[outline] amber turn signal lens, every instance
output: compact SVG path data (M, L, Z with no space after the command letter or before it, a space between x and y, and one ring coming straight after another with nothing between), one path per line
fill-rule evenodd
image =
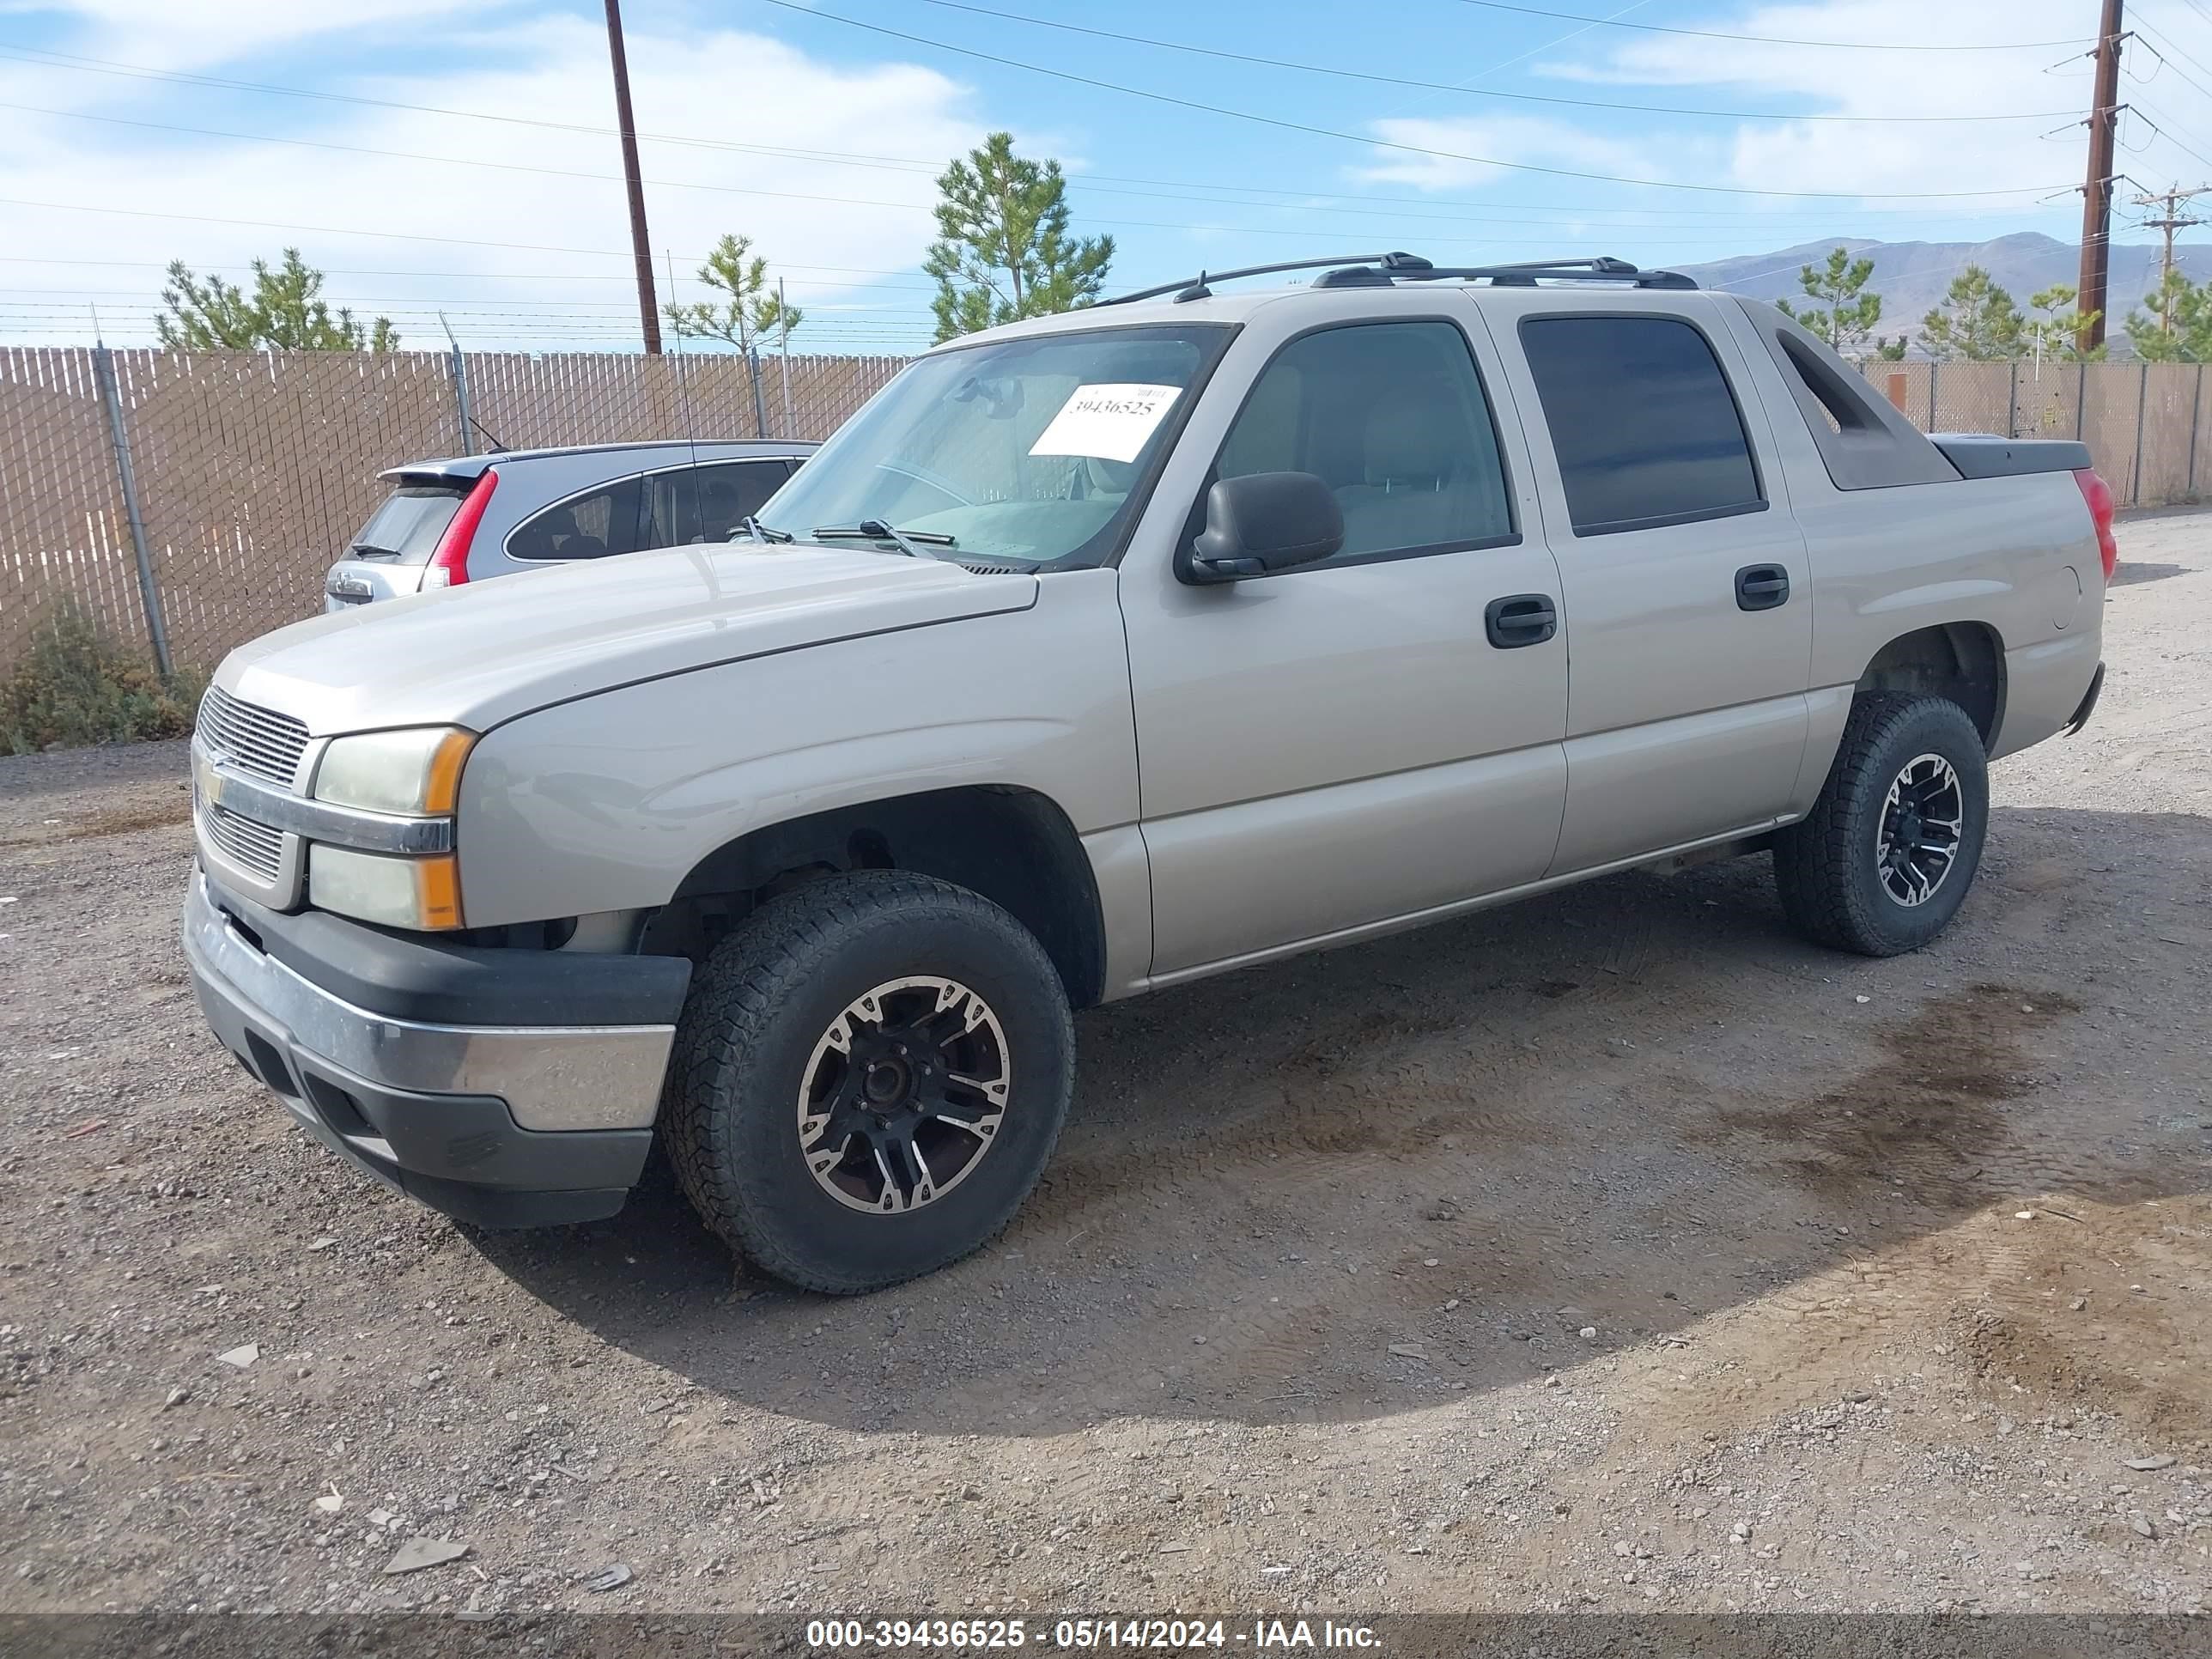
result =
M475 734L457 728L446 733L433 752L427 770L423 792L423 811L429 816L441 816L457 811L462 770L476 739Z

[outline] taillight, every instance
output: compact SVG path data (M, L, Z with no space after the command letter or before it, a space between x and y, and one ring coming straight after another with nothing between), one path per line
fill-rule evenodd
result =
M478 478L445 529L425 571L422 585L424 590L459 585L468 580L467 561L472 540L497 484L496 469L487 469Z
M2075 470L2072 475L2088 508L2096 532L2105 579L2109 582L2116 569L2118 549L2113 530L2116 501L2110 487L2094 469Z

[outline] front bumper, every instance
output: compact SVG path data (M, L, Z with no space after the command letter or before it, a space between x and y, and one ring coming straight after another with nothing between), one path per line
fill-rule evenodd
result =
M184 909L184 946L200 1005L216 1036L252 1074L277 1094L297 1121L337 1153L432 1206L481 1226L527 1226L602 1218L619 1210L642 1169L689 966L676 960L610 956L547 963L543 954L426 947L336 918L277 916L217 888L196 867ZM645 1023L588 1024L594 1008L633 1023L642 1013L665 1016ZM448 1023L474 1007L489 1011L501 1023Z

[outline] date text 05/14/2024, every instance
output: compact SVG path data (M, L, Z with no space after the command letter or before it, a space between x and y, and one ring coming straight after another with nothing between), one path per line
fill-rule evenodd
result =
M921 1650L1008 1650L1036 1646L1063 1650L1138 1650L1161 1651L1243 1648L1256 1650L1332 1650L1373 1651L1380 1644L1376 1632L1365 1625L1326 1620L1265 1618L1240 1622L1222 1620L1136 1618L1076 1618L1049 1621L983 1616L980 1618L883 1620L851 1618L811 1620L805 1632L809 1647L830 1652Z

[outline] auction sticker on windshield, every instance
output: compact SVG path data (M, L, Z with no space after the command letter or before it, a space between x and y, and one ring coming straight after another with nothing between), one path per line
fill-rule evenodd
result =
M1030 455L1087 457L1126 463L1134 460L1182 390L1173 386L1137 383L1103 383L1078 386L1030 449Z

